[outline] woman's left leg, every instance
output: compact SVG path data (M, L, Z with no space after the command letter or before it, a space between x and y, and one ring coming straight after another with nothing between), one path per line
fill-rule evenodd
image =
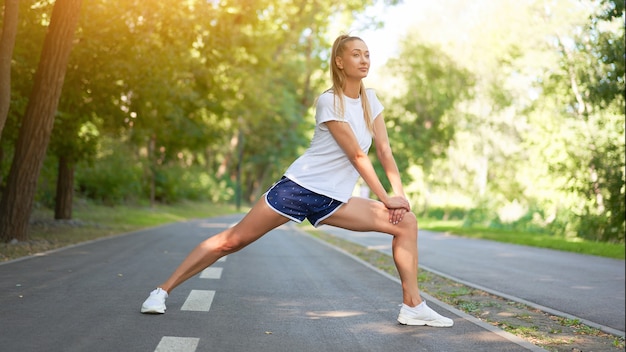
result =
M389 211L382 202L358 197L353 197L332 215L320 223L357 231L373 231L386 233L393 236L392 245L393 258L401 280L403 295L403 303L411 307L419 305L422 301L417 280L418 268L418 250L417 246L418 226L416 216L409 211L398 224L392 224L389 220Z
M289 221L289 219L279 214L268 206L264 199L260 199L239 223L205 240L195 247L166 281L162 283L159 287L165 290L169 293L176 287L188 279L194 276L212 264L223 256L238 251L258 239L271 230Z
M289 219L272 210L265 200L261 198L245 217L234 226L225 230L214 236L210 237L195 247L164 283L158 286L142 304L141 312L151 314L165 314L166 307L165 302L172 290L185 281L206 268L223 256L237 251L258 239L271 230L289 221Z

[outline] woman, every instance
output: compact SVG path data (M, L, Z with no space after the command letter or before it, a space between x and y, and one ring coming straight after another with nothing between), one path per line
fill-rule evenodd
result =
M307 218L315 227L325 224L357 231L376 231L393 235L392 247L394 260L402 282L403 302L398 318L400 324L445 327L453 326L453 321L432 311L421 298L417 280L418 261L417 242L417 220L404 193L398 169L391 151L382 112L383 108L373 90L366 90L362 81L367 76L370 64L369 51L365 43L358 37L343 35L334 40L331 57L331 72L333 87L318 98L316 108L316 128L310 147L286 171L283 178L271 187L264 196L237 225L205 240L194 249L169 278L154 290L142 306L141 313L165 313L165 300L171 290L212 264L221 257L239 250L258 239L271 230L291 220L300 222ZM373 138L376 144L377 155L396 195L388 195L377 176L367 153ZM360 175L380 201L350 196Z

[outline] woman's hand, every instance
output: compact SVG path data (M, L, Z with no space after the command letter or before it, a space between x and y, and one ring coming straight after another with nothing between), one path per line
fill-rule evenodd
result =
M397 196L391 196L393 197L388 197L384 202L385 206L389 209L393 209L404 208L406 211L410 211L410 205L408 201L405 197Z
M396 209L389 209L389 220L392 224L396 225L402 221L404 214L408 211L404 208L398 208Z
M389 219L390 223L397 224L402 221L403 217L406 212L410 211L410 205L408 201L405 197L395 196L387 199L387 200L384 204L389 210Z

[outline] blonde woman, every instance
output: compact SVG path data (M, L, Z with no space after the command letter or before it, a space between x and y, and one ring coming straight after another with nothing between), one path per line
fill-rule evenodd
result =
M306 217L315 227L324 224L356 231L376 231L392 235L393 258L402 283L403 301L398 318L400 324L445 327L453 326L453 321L434 312L421 298L417 280L418 262L417 239L418 231L417 220L405 195L396 163L391 150L382 113L383 107L373 90L366 89L362 81L368 74L370 66L370 55L366 43L358 37L341 35L334 42L330 59L333 87L319 96L316 106L316 126L310 146L285 172L283 178L273 185L238 224L200 243L168 278L152 292L141 308L142 313L162 314L166 311L165 301L171 291L186 280L194 276L224 256L240 250L275 228L291 220L301 223ZM393 189L393 195L388 194L382 185L367 154L373 140L376 146L377 156ZM350 196L360 175L379 200Z

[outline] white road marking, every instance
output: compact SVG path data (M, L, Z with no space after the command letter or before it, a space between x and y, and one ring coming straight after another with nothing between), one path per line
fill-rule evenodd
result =
M156 347L155 352L195 352L199 343L200 338L164 336ZM181 308L184 311L196 311L209 312L216 291L204 290L192 290ZM219 267L208 267L200 273L200 278L207 279L220 279L222 274L223 268ZM227 255L217 260L217 262L226 262ZM202 226L206 228L211 226Z
M200 278L207 279L220 279L222 274L223 268L219 267L209 267L202 271L200 275Z
M178 337L164 336L156 347L155 352L192 352L196 351L199 342L199 338L182 337Z
M215 293L215 291L207 290L192 290L180 310L187 311L196 311L209 312Z

